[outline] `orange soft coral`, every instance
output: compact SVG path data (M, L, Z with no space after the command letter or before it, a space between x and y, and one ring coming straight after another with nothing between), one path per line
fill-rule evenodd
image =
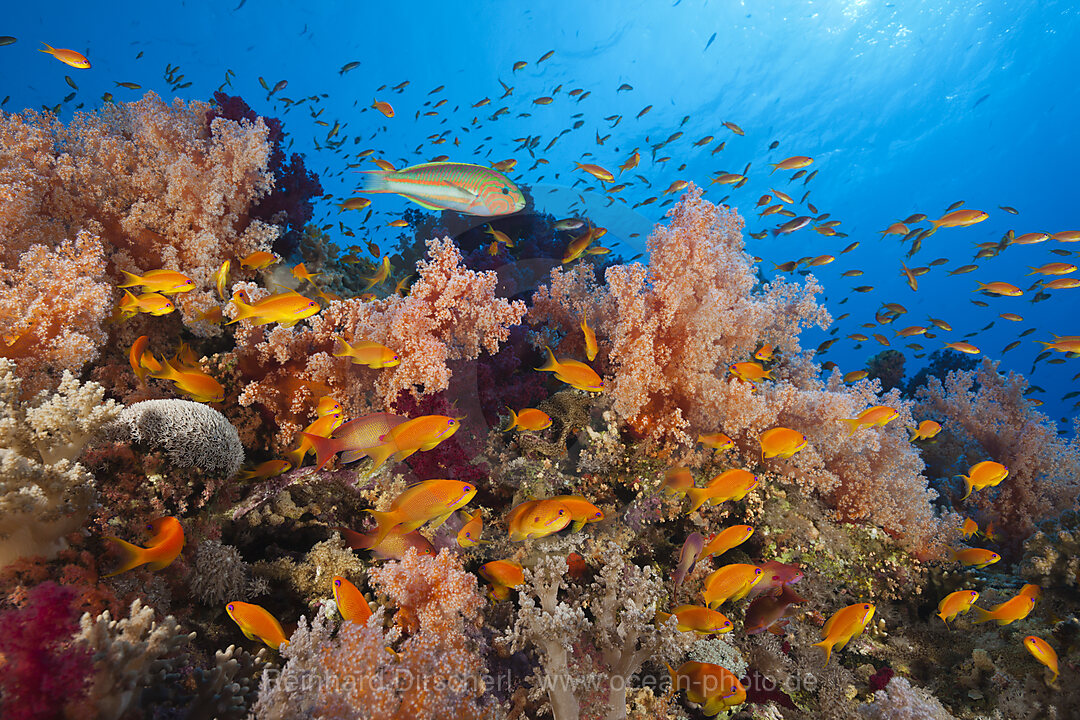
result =
M52 383L61 371L68 369L78 372L86 362L93 361L106 337L102 324L111 312L112 287L104 281L105 259L101 242L89 233L81 232L74 241L64 240L52 250L43 245L33 245L19 256L16 267L0 266L0 356L19 361L18 370L23 379L23 392L29 395Z

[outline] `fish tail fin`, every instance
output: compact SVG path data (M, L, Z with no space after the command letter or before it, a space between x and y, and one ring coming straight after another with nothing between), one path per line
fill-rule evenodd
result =
M38 51L48 54L53 54L54 48L48 44L42 41L42 43L46 49L38 49Z
M335 343L332 353L336 357L349 357L352 353L352 347L340 337L334 337Z
M116 286L118 287L123 288L138 286L142 284L143 280L141 277L125 270L120 270L124 277L124 282Z
M708 498L708 488L695 488L689 488L686 492L687 496L691 499L691 506L688 513L691 513L697 510L705 503Z
M538 371L557 371L559 367L559 364L554 355L553 352L549 346L545 345L545 348L548 354L548 359L542 367L536 369Z
M253 306L244 301L239 293L234 293L231 300L236 309L237 314L235 318L225 323L226 325L236 323L243 319L249 318L255 316Z
M992 612L974 605L971 609L975 611L977 617L973 622L977 624L990 621L995 619L993 611Z
M375 171L362 171L362 186L359 192L370 193L385 193L392 192L389 185L388 178L390 171L380 170Z
M961 475L965 482L966 490L965 495L960 499L965 500L970 496L973 489L973 485L970 477L965 475Z
M376 470L382 466L386 461L398 451L395 442L389 441L367 450L367 454L373 461L372 471Z
M340 450L340 442L334 439L308 433L301 434L310 441L316 452L316 469L322 469Z
M508 411L510 412L510 418L507 426L501 430L504 432L508 432L512 430L517 424L518 420L517 415L513 409L506 405Z
M927 238L935 234L940 225L940 221L931 221L931 227L930 231L926 236Z
M848 436L851 436L858 430L860 422L858 419L842 419L842 422L848 425Z
M910 427L906 429L911 433L911 437L909 438L909 442L913 442L918 436L918 432L916 428L910 428Z
M302 444L299 448L285 453L285 456L293 468L297 468L301 466L306 455L306 449Z
M121 551L123 558L119 568L103 577L111 577L123 573L147 562L146 553L146 549L112 536L107 538L117 544Z
M374 532L367 534L371 541L370 548L374 548L378 547L399 523L396 514L392 511L381 512L369 509L365 511L372 515L378 525Z
M815 646L820 647L824 650L825 654L825 662L824 664L826 667L831 657L831 651L833 647L833 642L827 639L817 643L812 644Z

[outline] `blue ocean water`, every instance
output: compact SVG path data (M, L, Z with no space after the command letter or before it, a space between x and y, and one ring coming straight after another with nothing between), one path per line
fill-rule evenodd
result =
M1060 397L1075 387L1076 362L1032 366L1042 338L1080 333L1075 317L1080 289L1055 292L1045 302L975 295L976 281L1008 281L1028 290L1027 266L1072 259L1050 255L1050 248L1080 248L1055 242L1009 248L971 274L948 276L945 271L973 261L976 242L996 241L1010 228L1017 234L1080 229L1075 200L1080 149L1077 134L1080 8L1070 2L876 2L868 0L770 3L752 2L458 3L233 2L16 4L5 8L0 33L19 40L0 49L0 94L5 112L60 104L60 118L100 106L105 92L132 101L149 89L166 98L209 99L231 69L235 75L226 91L243 96L259 113L283 118L291 140L336 199L351 196L356 186L348 154L372 147L394 163L410 163L452 151L424 143L446 130L462 139L452 158L472 163L518 159L511 178L536 188L538 208L561 216L577 201L597 223L611 227L616 249L627 257L643 250L645 234L664 215L659 202L633 211L629 206L683 179L703 185L714 202L728 194L727 186L708 184L717 172L742 172L748 162L750 182L729 197L754 233L777 225L757 218L754 204L771 186L807 200L842 223L846 238L824 237L810 230L748 242L748 251L765 259L764 268L808 255L835 254L838 261L812 270L822 280L833 316L851 311L835 336L860 332L883 302L901 302L910 312L891 327L925 323L927 314L947 320L955 330L921 342L928 352L965 335L1004 367L1028 373L1053 419L1069 418L1076 409ZM937 218L957 200L991 213L987 222L933 234L910 262L895 237L879 238L887 225L918 211ZM584 193L573 161L594 162L613 169L638 147L649 188L636 179L609 208L600 192ZM325 149L328 127L316 125L306 106L290 110L281 99L320 95L321 121L340 122L350 141L341 153ZM842 339L824 356L846 370L859 369L881 346ZM817 176L805 186L788 172L768 175L768 164L792 155L812 155ZM93 69L76 71L37 51L40 42L85 53ZM919 292L908 289L899 262L922 266L941 256L950 261L919 278ZM536 154L551 163L539 168L514 138L541 137ZM173 92L163 77L167 65L178 66L190 86ZM680 131L685 134L657 153L671 160L653 164L649 147ZM389 121L369 108L375 98L392 102L398 115ZM335 222L338 210L327 200L317 207L316 222ZM378 209L395 214L408 205L397 197L382 197ZM414 117L442 96L450 100L434 117ZM271 98L258 82L261 76L271 86L284 79L289 86ZM540 149L578 119L585 121L544 153ZM1026 328L1038 328L1009 353L1001 350ZM907 355L909 377L919 365L913 351L892 340ZM1024 315L1021 324L997 318L1002 311ZM830 336L815 331L805 336L808 347ZM746 130L741 138L721 125L727 120ZM861 278L840 277L852 267L866 271ZM872 294L851 293L858 284L875 286ZM405 91L376 90L409 80ZM841 256L839 250L858 239L859 249ZM541 95L556 98L549 106L532 104ZM709 134L716 140L700 148L692 143ZM116 82L138 83L139 91L117 87ZM341 67L354 60L361 65L342 75ZM504 100L500 80L515 89ZM511 112L489 120L504 105Z

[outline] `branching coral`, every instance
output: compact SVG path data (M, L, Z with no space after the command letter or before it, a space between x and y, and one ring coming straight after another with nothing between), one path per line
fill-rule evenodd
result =
M1033 532L1035 519L1059 513L1072 507L1080 490L1080 437L1067 442L1059 436L1052 421L1034 408L1023 396L1028 382L1018 373L1001 374L995 362L984 360L975 371L956 370L949 373L944 384L933 376L917 393L920 414L938 420L959 443L961 454L951 472L966 474L970 466L985 460L994 460L1008 466L1009 477L995 488L976 492L964 502L974 504L984 516L996 520L995 524L1015 546Z
M877 691L873 703L859 709L860 716L869 720L955 720L952 714L947 711L936 698L924 690L912 686L906 678L897 676L891 679L885 689Z
M132 603L128 619L113 620L107 610L95 618L85 613L80 620L81 630L78 639L93 651L95 672L90 690L90 698L96 706L100 717L118 720L139 703L140 693L171 655L176 654L183 645L195 638L195 633L183 634L174 616L168 616L160 623L155 620L154 610L137 599Z
M62 537L82 526L95 496L93 477L77 460L84 446L120 409L113 402L101 403L103 389L95 383L80 384L67 372L56 395L44 390L29 403L21 402L21 384L10 361L0 357L0 568L21 557L36 555L52 557L66 545Z
M607 559L596 580L587 588L577 588L568 583L566 559L556 556L545 556L532 568L527 570L514 626L502 640L514 651L534 646L539 652L542 670L534 680L534 688L545 690L555 720L576 720L583 711L613 719L627 717L626 693L631 679L646 659L659 663L676 661L693 644L693 634L677 632L674 621L664 625L655 623L656 606L663 592L661 580L651 568L641 568L625 560L619 547L612 542L601 554ZM559 594L564 588L571 597L561 600Z
M1019 570L1021 576L1044 587L1074 587L1080 584L1080 512L1069 510L1056 519L1046 520L1038 524L1038 529L1024 543L1024 551Z

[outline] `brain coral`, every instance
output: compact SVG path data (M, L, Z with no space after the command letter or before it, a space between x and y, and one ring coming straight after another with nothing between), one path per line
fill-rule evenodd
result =
M135 403L124 410L110 429L113 439L140 444L164 451L177 467L197 467L210 474L229 477L235 474L244 460L244 452L237 431L219 411L198 402L174 399L160 399Z

